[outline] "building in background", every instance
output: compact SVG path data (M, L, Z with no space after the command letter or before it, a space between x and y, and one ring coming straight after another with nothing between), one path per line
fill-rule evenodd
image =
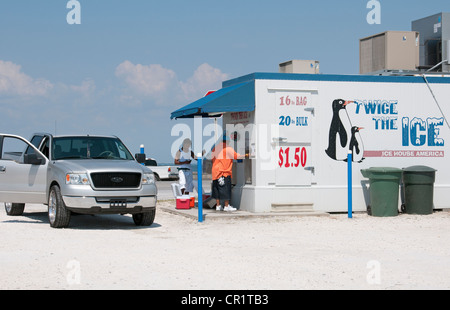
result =
M450 13L440 13L427 17L412 22L412 31L388 31L370 36L360 39L360 74L383 75L412 75L423 74L450 73Z
M434 69L432 71L450 72L450 13L440 13L427 17L412 22L412 30L420 33L420 60L419 69L426 70Z

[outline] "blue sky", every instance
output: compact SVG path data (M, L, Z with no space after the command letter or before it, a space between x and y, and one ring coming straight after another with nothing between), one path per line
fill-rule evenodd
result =
M0 5L0 132L18 134L28 138L35 132L47 132L61 134L110 134L119 136L134 153L139 151L139 144L145 144L147 155L155 158L160 162L172 162L170 147L177 137L171 137L171 127L183 121L170 121L171 112L203 96L208 90L221 88L221 81L256 72L277 72L279 63L293 59L312 59L320 61L321 74L359 74L359 39L377 33L389 30L411 30L411 21L441 12L450 12L449 0L418 1L381 0L381 25L368 25L366 18L370 10L366 8L368 0L329 1L247 0L208 1L204 0L167 0L163 1L143 0L78 0L81 5L81 25L69 25L65 19L69 11L66 0L1 0Z

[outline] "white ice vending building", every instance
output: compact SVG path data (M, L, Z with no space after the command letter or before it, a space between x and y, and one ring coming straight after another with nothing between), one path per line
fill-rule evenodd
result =
M251 212L263 212L309 210L331 212L347 212L347 153L353 151L353 211L365 211L369 203L368 182L359 170L372 167L389 167L404 168L417 165L425 165L437 169L434 196L435 209L450 208L450 129L446 116L450 116L450 78L433 76L378 76L324 75L269 73L255 73L224 82L222 89L172 113L172 118L223 116L223 126L232 140L237 153L250 153L252 157L234 164L232 205Z

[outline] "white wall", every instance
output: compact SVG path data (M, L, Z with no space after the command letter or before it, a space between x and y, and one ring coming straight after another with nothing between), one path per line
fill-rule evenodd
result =
M368 202L367 181L360 173L361 169L373 167L391 167L404 168L416 165L425 165L437 169L435 189L435 208L450 208L450 173L448 167L450 152L450 131L425 83L359 82L348 82L326 81L324 75L324 80L316 81L288 80L256 80L255 86L256 106L254 121L256 132L251 139L256 146L256 158L253 162L253 184L236 189L236 193L242 193L242 199L234 198L241 209L257 212L270 212L274 204L284 204L299 208L309 206L313 209L331 212L345 212L347 208L347 162L331 159L325 152L329 144L329 133L333 115L332 104L335 99L357 102L349 104L344 112L353 126L364 127L360 134L360 146L366 153L366 158L360 163L353 163L353 210L364 211ZM312 94L311 100L304 108L314 107L314 117L311 113L307 126L293 126L288 129L297 131L301 141L285 144L284 148L302 146L301 142L307 139L302 135L311 130L311 145L304 144L307 149L308 160L305 168L314 167L314 173L301 166L279 169L279 151L282 144L273 144L273 138L280 137L279 119L280 113L295 116L303 113L301 109L293 107L292 113L287 110L280 110L280 96L301 94L305 92ZM445 114L450 116L450 108L446 102L450 96L450 84L432 83L430 85ZM403 129L404 120L410 127ZM294 155L291 150L290 159L292 163ZM283 170L289 177L283 179ZM285 183L292 178L292 184ZM342 151L347 152L348 145ZM285 130L283 134L291 134ZM349 132L348 141L352 137ZM298 179L294 178L297 173Z

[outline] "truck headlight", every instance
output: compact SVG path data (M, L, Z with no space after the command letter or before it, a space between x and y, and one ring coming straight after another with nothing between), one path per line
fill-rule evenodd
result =
M155 184L155 180L154 175L153 173L144 173L142 177L142 184L144 185L148 185Z
M90 183L87 174L66 174L66 184L77 185L89 185Z

